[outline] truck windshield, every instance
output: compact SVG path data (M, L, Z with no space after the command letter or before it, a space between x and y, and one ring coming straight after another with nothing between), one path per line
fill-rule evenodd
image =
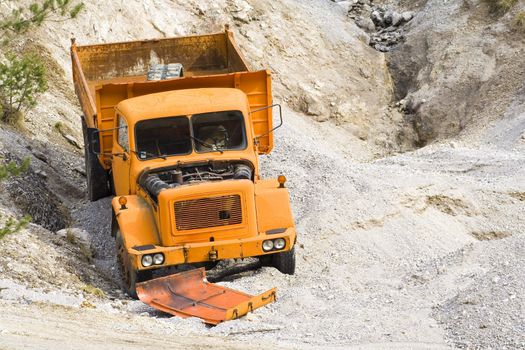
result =
M225 111L223 112L218 112L198 114L193 115L191 119L196 151L200 153L214 151L235 150L244 149L246 146L246 139L244 131L244 119L240 111Z
M224 111L218 112L196 114L190 117L184 116L167 117L140 121L136 125L135 129L137 154L139 159L143 160L176 155L186 155L192 153L192 139L197 153L245 149L246 145L246 139L243 114L239 111Z
M192 149L192 145L190 135L189 119L185 116L171 117L139 121L135 128L137 152L139 159L144 159L155 158L173 155L182 155L191 153Z

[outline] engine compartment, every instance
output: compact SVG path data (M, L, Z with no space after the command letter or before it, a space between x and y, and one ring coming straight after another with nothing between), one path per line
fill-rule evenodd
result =
M175 188L183 185L208 181L218 181L236 179L248 179L253 181L254 166L249 162L236 160L234 161L210 161L195 163L181 164L155 169L145 169L138 178L139 185L156 201L159 194L163 189Z

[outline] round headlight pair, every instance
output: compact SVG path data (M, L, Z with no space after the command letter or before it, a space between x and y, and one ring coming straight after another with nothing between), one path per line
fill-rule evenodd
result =
M278 239L270 240L265 240L262 245L263 251L267 252L273 250L279 250L283 249L286 245L286 243L285 239L281 238L276 238Z
M143 266L146 267L152 266L153 264L157 265L161 265L164 261L164 255L161 253L157 253L152 256L153 255L144 255L141 260Z

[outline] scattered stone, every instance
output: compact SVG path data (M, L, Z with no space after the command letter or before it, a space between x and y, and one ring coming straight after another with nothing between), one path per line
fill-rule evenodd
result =
M354 4L350 6L348 14L349 18L353 19L358 27L371 34L368 44L377 50L383 52L388 52L396 45L405 39L402 29L402 25L413 19L414 13L410 11L400 13L390 8L386 8L379 6L374 6L371 2L362 0L355 0Z
M35 169L35 174L45 179L47 179L48 176L46 172L42 170L38 170L40 169L36 170Z
M45 163L47 163L48 159L46 155L43 153L35 150L35 151L32 152L33 156L38 159Z
M360 17L360 18L356 20L356 25L362 29L367 30L365 31L372 32L376 30L376 28L374 22L368 17Z
M336 1L336 4L340 6L347 14L349 10L351 5L351 1Z
M317 98L309 94L308 94L303 97L303 104L302 109L306 114L314 116L319 116L326 115L328 114L327 110L322 102Z
M368 16L368 15L372 9L370 5L370 1L362 0L353 0L353 2L349 7L347 12L349 17L349 18L354 19L361 17Z
M363 78L368 79L371 77L371 74L362 67L359 68L359 73Z
M383 18L384 24L385 26L389 26L393 24L393 19L394 11L393 11L390 9L389 9L384 13Z
M82 229L76 228L66 228L56 232L56 235L63 238L73 245L77 246L82 247L89 250L91 249L91 244L90 237L88 232Z
M73 169L73 170L79 174L84 177L86 176L86 173L84 168L80 166L78 166Z
M371 19L377 27L384 27L385 23L383 17L379 11L376 10L372 12L370 16Z
M402 18L402 19L404 22L408 22L414 17L414 13L411 11L406 11L401 14Z
M371 40L370 36L365 32L363 32L358 35L359 40L366 44L366 45L370 45L370 40Z
M402 15L397 12L394 11L392 14L392 17L391 22L393 26L398 26L403 20L403 19Z
M76 139L71 135L67 134L63 134L63 136L68 142L69 143L78 149L81 149L81 147Z

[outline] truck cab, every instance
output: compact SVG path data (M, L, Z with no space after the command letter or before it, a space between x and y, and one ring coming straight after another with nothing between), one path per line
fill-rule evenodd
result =
M155 93L121 101L116 107L111 173L115 194L112 204L114 214L113 231L119 246L119 259L122 269L128 276L124 282L129 293L133 294L134 283L148 279L153 269L176 265L205 263L208 267L223 259L258 257L266 264L275 266L284 273L293 274L295 265L293 247L297 239L284 178L264 180L260 177L257 151L258 143L254 133L247 95L235 88L202 88Z

